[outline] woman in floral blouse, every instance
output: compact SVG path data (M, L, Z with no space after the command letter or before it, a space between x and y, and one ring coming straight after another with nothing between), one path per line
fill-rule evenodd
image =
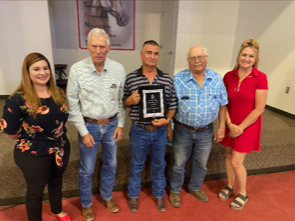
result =
M50 65L46 57L38 53L32 53L27 55L23 63L21 84L11 96L6 101L4 108L3 117L0 123L0 132L4 132L9 137L16 140L14 155L15 161L17 165L22 171L27 184L26 203L26 207L29 221L42 221L42 198L44 189L47 183L52 214L61 221L70 221L69 215L62 211L62 177L69 160L70 150L70 145L66 135L66 122L68 118L68 112L63 91L56 86Z

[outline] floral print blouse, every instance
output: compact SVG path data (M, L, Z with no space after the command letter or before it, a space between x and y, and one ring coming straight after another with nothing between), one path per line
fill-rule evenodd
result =
M41 98L41 102L42 106L35 110L28 108L23 91L17 91L8 98L4 107L3 116L0 123L0 132L3 132L9 135L19 134L18 138L16 141L15 149L23 154L39 156L55 153L56 164L60 167L63 165L62 160L64 153L63 147L66 142L65 138L66 128L66 123L69 113L65 102L62 106L57 105L51 97L47 98ZM64 93L62 92L64 97Z

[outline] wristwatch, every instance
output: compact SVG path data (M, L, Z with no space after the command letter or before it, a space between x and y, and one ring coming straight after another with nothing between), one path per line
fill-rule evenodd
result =
M172 119L170 117L166 117L166 119L168 119L171 123Z

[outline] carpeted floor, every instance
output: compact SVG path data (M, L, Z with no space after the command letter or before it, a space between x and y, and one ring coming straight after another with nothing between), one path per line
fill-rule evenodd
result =
M131 213L128 208L126 192L114 192L113 197L118 204L120 211L114 214L110 213L100 201L99 195L93 195L93 207L96 218L95 220L105 221L110 220L114 221L133 220L145 221L184 220L188 221L192 220L201 221L213 220L218 221L275 221L295 221L294 199L295 185L295 171L290 171L263 175L249 176L247 182L247 189L249 197L249 201L243 209L239 211L235 211L230 208L230 204L234 197L232 195L227 201L222 202L217 198L217 194L226 184L226 180L213 180L204 182L202 189L208 194L210 201L206 203L202 203L183 189L181 193L182 204L180 208L172 208L168 201L168 194L164 195L167 205L167 211L161 214L156 208L151 189L142 190L139 199L139 209L138 213ZM25 206L22 204L0 212L0 221L27 221L26 215ZM81 213L81 207L78 197L75 197L63 200L63 208L71 217L73 221L83 221ZM50 215L50 207L48 202L43 202L43 221L56 221L58 220ZM6 207L0 207L1 210Z
M295 157L295 120L290 119L270 111L266 110L263 114L263 121L261 141L261 151L248 154L245 160L245 167L250 175L295 169L294 161ZM26 189L24 179L21 172L14 162L13 153L14 141L8 138L2 132L0 135L0 206L23 203ZM68 131L67 135L71 144L71 155L69 164L64 175L63 192L65 197L74 196L78 196L78 177L79 157L77 131L75 127L70 123L68 123ZM118 167L116 175L114 191L125 191L128 183L130 163L130 148L129 133L131 122L127 115L126 120L123 139L118 144L118 152L117 156L118 162ZM220 179L225 177L225 166L224 161L225 157L224 146L214 143L211 152L207 165L208 169L206 180ZM151 187L151 177L152 171L150 157L148 153L145 168L142 173L142 187ZM93 178L93 193L97 195L100 181L99 171L102 163L101 156L101 148L97 155L97 161ZM167 145L166 152L166 158L167 165L165 171L168 186L172 159L172 148ZM190 178L191 166L190 160L186 166L186 180ZM2 116L2 112L5 100L0 98L0 117ZM215 130L217 125L215 123Z

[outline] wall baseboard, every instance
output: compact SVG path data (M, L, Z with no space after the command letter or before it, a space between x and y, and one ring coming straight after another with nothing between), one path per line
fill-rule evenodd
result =
M247 170L247 172L248 176L255 175L265 175L265 174L281 172L281 173L286 171L295 170L295 165L285 165L287 166L282 166L276 167L266 168ZM21 204L25 203L25 197L15 197L17 198L1 199L0 200L0 206L15 205ZM205 177L205 181L221 179L227 178L226 173L220 173L218 174L210 174ZM79 196L79 190L70 190L66 191L63 191L63 198L67 198ZM113 192L123 191L127 191L127 184L122 184L120 185L115 185L113 189ZM147 188L151 188L152 184L152 182L148 181L150 182L141 183L143 189ZM98 188L93 188L92 190L92 194L94 195L99 194L99 192ZM48 194L44 194L43 198L43 202L48 200ZM169 187L169 180L167 180L167 184ZM187 183L187 180L184 182Z
M268 105L266 105L265 108L266 109L281 115L289 118L295 120L295 115L289 113L276 108L272 107Z
M0 95L0 99L6 99L11 95Z

